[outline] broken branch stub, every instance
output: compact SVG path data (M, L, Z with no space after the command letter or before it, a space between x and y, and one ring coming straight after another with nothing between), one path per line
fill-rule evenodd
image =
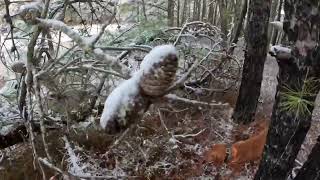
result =
M164 95L165 90L169 88L175 79L175 75L178 65L178 61L177 52L174 46L170 45L162 45L154 48L150 53L146 55L140 67L140 70L133 75L130 79L126 80L113 90L106 100L103 112L100 119L100 125L104 128L106 132L111 134L119 132L127 128L141 118L148 109L149 106L152 102L152 98L160 97Z

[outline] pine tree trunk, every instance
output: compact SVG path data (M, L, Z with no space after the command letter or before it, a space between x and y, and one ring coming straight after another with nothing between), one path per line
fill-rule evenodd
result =
M314 146L307 160L302 167L295 178L293 179L296 180L307 180L312 179L317 180L315 179L320 179L320 135L317 140L317 142Z
M320 2L312 0L298 1L293 1L285 0L285 13L284 30L287 35L289 40L292 44L292 57L289 59L277 59L279 67L278 83L275 103L273 109L268 135L262 159L258 170L255 176L255 180L286 179L293 166L294 162L311 124L312 113L316 96L320 89L320 47L316 44L320 42L320 12L315 10L320 8ZM305 101L310 102L304 107L299 109L294 106L290 110L286 109L286 103L291 102L285 96L288 92L288 88L295 93L304 92L296 103Z
M264 63L266 58L267 53L268 37L268 28L270 8L271 2L263 0L251 0L250 3L248 15L248 20L246 40L247 44L242 74L242 79L238 98L233 116L234 121L238 123L246 124L252 122L254 119L260 93L261 84L263 76Z
M187 4L188 6L188 0L184 0L183 3L182 13L181 22L182 24L186 22L186 18L188 10L187 6L188 8Z

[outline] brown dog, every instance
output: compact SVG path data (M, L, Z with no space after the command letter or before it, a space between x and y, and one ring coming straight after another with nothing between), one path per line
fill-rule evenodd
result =
M234 173L240 172L245 163L246 163L258 160L261 158L266 140L268 129L268 124L264 122L258 126L261 126L256 128L260 130L260 131L246 140L238 141L236 143L232 144L230 150L230 154L228 151L228 144L216 144L211 147L209 151L205 153L205 157L204 157L207 162L213 162L215 165L220 166L224 163L227 163Z

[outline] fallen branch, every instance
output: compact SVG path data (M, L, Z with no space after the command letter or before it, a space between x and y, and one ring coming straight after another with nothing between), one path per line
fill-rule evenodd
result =
M179 97L177 95L173 94L169 94L167 95L166 95L162 98L160 99L163 99L167 101L175 101L191 104L196 105L200 105L216 107L227 106L230 104L226 103L220 103L222 102L215 103L205 102L193 100L188 99Z

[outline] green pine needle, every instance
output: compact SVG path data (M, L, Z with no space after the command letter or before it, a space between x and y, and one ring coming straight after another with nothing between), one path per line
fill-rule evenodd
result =
M296 115L301 117L302 116L310 115L313 113L311 112L310 112L309 108L314 106L314 102L307 100L307 97L313 96L317 96L314 92L314 91L316 87L315 81L316 83L317 81L313 79L308 79L304 81L304 84L302 90L300 91L295 90L288 87L284 87L284 92L281 93L283 100L280 104L280 108L281 107L283 111L287 111L289 112L296 113Z

